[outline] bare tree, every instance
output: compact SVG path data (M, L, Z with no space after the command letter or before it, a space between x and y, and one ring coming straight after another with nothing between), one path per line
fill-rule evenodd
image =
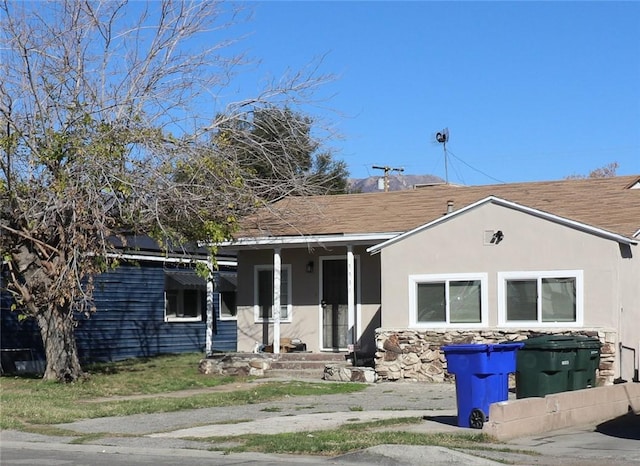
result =
M237 220L277 193L302 195L312 189L291 159L291 176L266 183L236 160L232 151L211 142L221 123L248 121L248 115L263 106L288 105L299 107L326 78L312 72L293 74L251 99L219 108L218 96L245 58L229 51L228 28L237 20L239 12L221 2L179 1L165 0L161 2L92 1L12 2L6 0L0 5L1 19L0 143L4 154L0 163L0 245L8 275L6 286L23 315L37 319L45 349L47 364L44 379L73 382L82 374L74 337L75 313L94 313L92 277L114 266L112 238L132 233L150 234L159 240L181 243L191 240L214 242L232 236ZM275 154L266 147L257 152L268 164L277 154L279 167L286 167L287 151ZM242 125L225 124L225 130L245 131Z
M566 179L574 179L597 178L604 178L615 177L617 173L617 169L619 168L619 164L616 162L612 162L604 166L593 170L587 175L576 175L576 174L566 177Z

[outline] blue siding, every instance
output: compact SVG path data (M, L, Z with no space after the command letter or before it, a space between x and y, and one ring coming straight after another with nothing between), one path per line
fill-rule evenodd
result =
M12 300L9 294L0 292L0 326L1 332L0 345L2 349L22 349L26 348L31 349L38 355L43 355L42 341L38 327L34 319L18 320L18 313L11 311L11 306Z
M237 322L234 320L220 320L220 315L218 307L219 300L217 294L219 293L214 293L214 313L216 320L214 328L213 347L213 351L229 352L233 352L237 350Z
M122 265L116 269L96 277L94 296L97 312L88 317L79 316L76 337L80 357L83 362L112 361L136 357L147 357L160 354L190 352L204 352L206 344L206 328L205 315L200 322L164 322L164 271L161 263L145 263L138 265ZM2 329L1 348L33 348L41 352L42 344L36 323L32 319L19 323L15 314L7 310L8 304L6 298L2 302ZM218 309L214 309L215 320L213 351L235 351L237 347L237 327L235 321L220 321Z

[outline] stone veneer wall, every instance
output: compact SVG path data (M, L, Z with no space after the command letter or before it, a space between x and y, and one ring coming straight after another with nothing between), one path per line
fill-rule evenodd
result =
M453 381L453 376L447 373L445 356L440 347L452 344L491 344L522 341L528 338L544 334L579 335L598 337L602 344L598 380L598 385L612 385L615 376L614 365L616 358L616 348L617 334L613 331L598 329L585 329L531 330L519 329L497 330L421 330L399 329L377 329L376 334L376 344L375 367L378 382L400 380L422 382L438 382Z

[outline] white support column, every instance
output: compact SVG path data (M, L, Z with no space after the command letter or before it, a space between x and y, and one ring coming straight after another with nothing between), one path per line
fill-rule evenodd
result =
M355 272L353 248L350 244L347 248L347 282L348 316L348 332L347 343L353 346L356 342L356 330L355 325L356 321L355 302Z
M274 251L273 276L273 305L272 309L273 319L273 351L275 355L280 352L280 326L281 292L281 249L277 247Z
M210 258L207 261L207 267L209 271L209 276L206 283L206 352L206 356L212 355L213 351L213 340L214 314L213 295L214 291L213 270L213 264Z

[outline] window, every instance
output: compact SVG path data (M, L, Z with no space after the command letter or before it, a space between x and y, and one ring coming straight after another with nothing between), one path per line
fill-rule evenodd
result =
M218 295L218 303L219 315L221 320L237 320L236 297L236 292L219 292Z
M411 325L421 327L448 326L473 326L486 325L486 316L487 303L486 284L487 278L486 274L451 274L447 275L413 275L409 277L411 320Z
M172 322L201 321L206 298L206 284L205 280L196 274L194 270L165 270L165 321Z
M499 321L501 325L510 325L515 326L525 324L529 325L536 324L548 326L573 324L582 325L583 306L582 301L583 278L582 271L547 271L545 272L505 272L498 275Z
M215 286L217 301L217 307L220 320L237 320L236 295L237 282L235 273L220 272L216 276Z
M266 319L273 320L273 266L256 266L254 280L255 285L254 302L254 315L256 321L262 321ZM290 270L290 265L282 265L281 272L280 303L281 301L280 314L280 321L291 321L291 308L290 297L291 293Z

